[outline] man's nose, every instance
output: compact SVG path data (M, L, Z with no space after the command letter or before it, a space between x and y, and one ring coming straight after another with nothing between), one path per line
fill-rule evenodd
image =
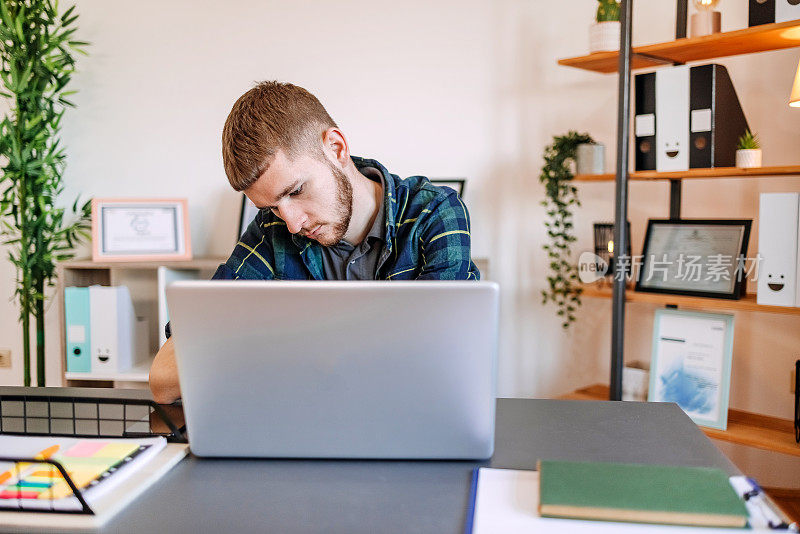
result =
M293 209L286 205L278 207L279 213L279 217L284 220L290 233L295 234L301 230L305 221L305 217L301 210Z

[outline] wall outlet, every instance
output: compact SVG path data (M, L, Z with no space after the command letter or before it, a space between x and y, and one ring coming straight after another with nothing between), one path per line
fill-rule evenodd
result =
M0 368L11 368L11 349L0 349Z

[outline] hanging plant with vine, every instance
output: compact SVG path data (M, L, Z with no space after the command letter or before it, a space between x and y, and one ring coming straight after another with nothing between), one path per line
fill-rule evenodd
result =
M557 314L563 319L562 326L567 329L575 319L574 313L581 303L580 296L582 290L579 285L577 266L571 259L571 244L577 239L574 234L572 209L580 204L577 194L577 189L572 183L574 176L569 165L575 158L578 145L595 142L588 134L569 131L566 135L553 137L553 142L544 149L544 162L539 179L544 184L546 197L540 204L546 208L548 219L544 222L550 242L542 246L547 253L550 270L547 289L542 291L543 303L554 302L558 309Z

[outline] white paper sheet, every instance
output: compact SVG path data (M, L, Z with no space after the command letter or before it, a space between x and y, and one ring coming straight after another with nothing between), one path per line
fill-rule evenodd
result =
M539 499L539 472L532 471L480 468L474 515L473 534L538 534L559 533L580 534L584 533L617 534L651 533L656 534L741 534L743 529L729 529L646 524L547 518L540 517L537 511Z

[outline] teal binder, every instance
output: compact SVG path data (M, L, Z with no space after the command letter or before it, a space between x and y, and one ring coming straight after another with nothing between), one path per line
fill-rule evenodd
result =
M89 287L66 287L64 299L65 300L66 368L67 372L87 373L91 372L91 343Z

